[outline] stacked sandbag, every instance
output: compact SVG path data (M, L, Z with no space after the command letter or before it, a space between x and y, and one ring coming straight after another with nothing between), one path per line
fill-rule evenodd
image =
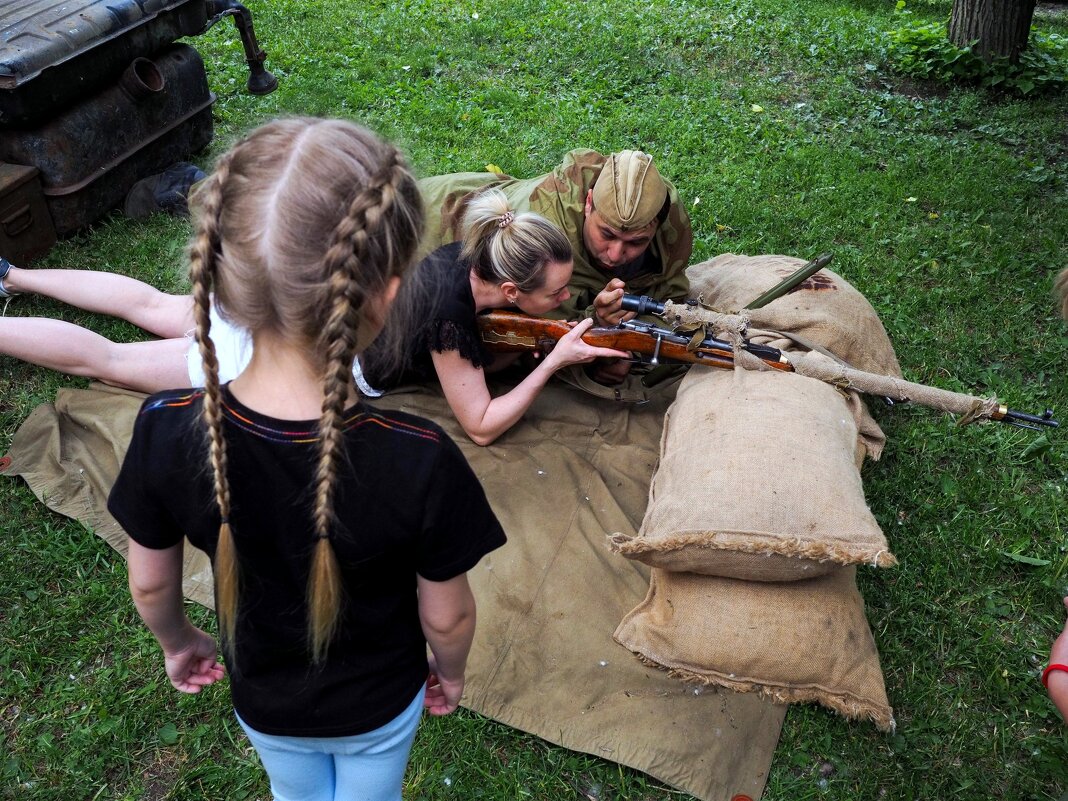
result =
M651 482L648 506L637 536L612 535L611 548L654 567L648 598L624 619L614 637L641 658L684 679L763 693L780 702L819 702L850 718L870 719L885 730L893 725L878 658L855 583L855 564L888 567L896 563L883 533L866 504L859 468L866 453L877 459L884 437L856 394L845 395L830 385L797 374L695 367L686 376L666 416L658 467ZM784 351L801 349L798 338L868 369L897 372L897 362L878 317L862 295L836 275L817 273L819 279L769 304L758 323ZM728 256L689 268L690 281L707 306L732 312L795 270L803 262L782 257ZM854 333L867 332L867 343Z
M658 467L652 479L645 516L637 537L615 534L610 539L613 548L624 555L663 569L762 581L791 581L820 576L842 565L865 563L883 567L895 564L882 531L866 504L859 468L865 450L849 407L840 392L823 382L789 373L734 371L695 366L683 380L665 419Z
M758 582L654 569L647 599L624 618L613 637L638 655L643 662L663 668L684 681L725 687L740 692L756 691L780 703L817 702L850 719L871 720L880 730L891 731L895 723L887 698L877 650L864 613L864 604L855 584L855 568L849 567L813 579L791 582Z
M855 368L883 375L901 376L900 366L880 319L865 297L840 276L824 267L783 296L759 309L746 310L753 329L782 332L807 343L802 349L808 349L814 344L825 348ZM726 313L740 312L750 302L793 273L804 264L804 260L778 255L749 256L734 254L722 254L712 259L689 267L687 271L692 295L718 311ZM754 341L787 351L798 349L797 342L788 338L754 337Z

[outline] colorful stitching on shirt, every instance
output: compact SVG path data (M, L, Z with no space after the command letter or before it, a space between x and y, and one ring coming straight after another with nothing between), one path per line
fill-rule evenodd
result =
M224 401L223 408L227 418L241 430L271 441L287 443L304 444L312 443L319 440L318 431L277 429L257 422L240 413ZM366 424L375 424L385 429L435 442L440 441L440 435L432 429L396 420L391 420L375 413L359 411L342 422L342 427L345 433ZM142 413L163 408L179 408L189 406L205 394L202 390L174 397L157 399L143 408Z
M141 410L141 414L163 408L177 408L189 406L205 393L199 391L169 398L160 398L144 405Z
M230 421L246 432L256 435L269 440L278 442L307 443L314 442L319 439L317 431L276 429L256 422L242 415L229 405L223 402L223 409Z
M440 435L433 430L396 420L391 421L377 415L367 415L366 419L359 421L357 425L361 425L369 423L374 423L388 429L430 440L436 442L440 440Z
M319 438L317 431L291 431L275 429L255 422L241 415L231 407L223 403L228 417L235 425L249 433L272 441L302 444L317 442ZM366 424L375 424L387 430L436 442L441 438L432 430L395 420L390 420L379 415L366 412L358 412L341 423L343 430L347 433Z

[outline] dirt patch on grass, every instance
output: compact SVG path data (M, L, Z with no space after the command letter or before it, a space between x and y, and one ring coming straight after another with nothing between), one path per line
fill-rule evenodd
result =
M914 100L943 99L949 95L951 88L949 84L937 81L918 79L898 75L874 77L865 83L868 90L887 91L902 95Z
M153 761L144 765L142 769L143 789L139 798L143 801L163 801L171 796L184 758L184 753L177 749L160 749L155 752ZM110 778L109 784L113 783L118 777Z
M1068 23L1068 3L1064 2L1042 2L1035 5L1034 18L1040 20L1046 20L1061 23Z
M21 713L21 707L17 704L12 704L0 710L0 732L3 735L2 740L10 744L14 741L18 727L18 720Z

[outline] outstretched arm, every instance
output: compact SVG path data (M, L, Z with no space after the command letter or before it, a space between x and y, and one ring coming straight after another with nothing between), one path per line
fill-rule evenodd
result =
M138 612L159 643L164 653L166 672L173 686L181 692L194 693L224 677L224 668L217 660L217 649L215 641L210 635L194 626L185 614L182 598L182 544L161 550L149 549L130 539L128 554L129 586Z
M448 715L457 708L463 692L466 663L474 635L476 619L475 601L465 573L444 582L435 582L417 576L419 611L422 628L432 653L424 706L431 715Z
M591 346L582 341L581 335L593 325L592 319L586 319L577 324L570 333L561 338L553 349L521 383L504 395L494 398L490 395L483 369L474 366L456 351L432 352L432 359L445 396L456 418L470 438L478 445L489 445L519 420L554 373L565 366L589 362L599 357L626 358L629 354L622 351Z

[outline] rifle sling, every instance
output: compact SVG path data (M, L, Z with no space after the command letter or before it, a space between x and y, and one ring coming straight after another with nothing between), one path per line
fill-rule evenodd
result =
M585 373L582 365L571 365L556 372L556 376L566 383L594 396L605 399L625 403L642 404L649 402L649 394L643 390L634 389L624 386L608 386L597 383Z

